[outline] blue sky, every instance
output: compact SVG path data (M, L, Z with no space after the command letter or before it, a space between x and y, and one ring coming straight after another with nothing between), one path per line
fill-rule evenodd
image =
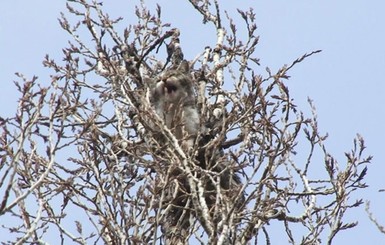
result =
M292 96L303 111L309 113L310 109L306 102L308 96L314 100L318 114L320 131L330 135L326 145L342 164L344 160L344 152L350 150L356 133L360 133L366 139L367 153L374 156L373 162L369 167L367 182L371 188L363 193L363 198L371 200L372 210L385 226L385 213L383 209L385 202L385 193L379 193L378 189L385 188L384 174L385 170L385 160L383 122L385 118L383 104L385 85L383 73L385 69L385 2L380 0L367 2L354 0L326 1L311 1L307 0L291 1L283 0L269 1L242 0L244 1L221 1L232 14L236 8L245 9L252 6L256 14L260 43L256 51L257 56L261 59L261 72L267 65L273 71L303 55L314 50L323 49L322 53L315 55L296 66L290 73L291 79L287 82ZM60 27L57 20L61 11L65 13L65 1L32 0L34 1L6 0L2 2L2 13L0 17L0 90L1 115L11 115L15 112L17 104L17 93L12 81L17 79L14 73L19 72L29 77L37 74L40 82L49 81L50 71L42 66L43 57L47 54L61 61L61 51L70 38ZM194 23L201 23L201 18L183 1L163 1L158 1L163 7L164 21L172 23L182 30L181 43L186 52L187 59L191 59L207 45L211 45L215 41L205 37L205 33L212 31L211 27L194 26ZM333 244L367 244L369 236L371 244L382 244L385 240L385 235L379 233L361 208L347 218L359 220L358 228L340 234ZM105 4L111 16L123 16L127 24L133 17L126 1L116 0ZM148 1L148 5L152 6L156 1Z

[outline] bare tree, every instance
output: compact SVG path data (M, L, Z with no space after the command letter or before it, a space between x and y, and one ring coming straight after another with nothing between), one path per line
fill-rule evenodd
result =
M175 215L176 226L187 224L188 228L177 239L165 241L170 244L271 244L271 233L268 224L281 223L280 240L285 239L291 244L330 244L339 232L354 227L357 223L345 223L344 214L362 204L362 200L352 201L352 194L368 186L363 182L371 157L364 157L364 139L358 135L344 162L340 163L328 152L325 143L327 136L319 133L315 109L309 98L312 116L306 117L294 104L285 81L289 79L289 70L319 50L306 54L275 72L267 70L267 75L255 74L260 62L253 52L258 42L254 12L238 10L249 36L245 38L239 37L232 17L220 9L218 1L189 0L192 9L202 16L203 25L214 25L217 43L203 49L189 64L192 68L188 73L193 82L200 125L204 128L195 138L192 147L186 149L183 143L156 113L150 101L151 81L178 65L185 59L179 37L184 31L162 22L161 7L149 11L142 1L134 10L138 21L120 32L115 28L124 18L111 19L98 1L72 0L67 3L68 13L79 22L71 23L63 13L60 26L71 35L72 40L63 51L63 62L58 62L46 57L44 65L54 71L49 84L39 84L36 77L29 79L19 74L20 80L16 85L20 98L15 117L1 118L0 177L0 201L1 231L15 235L2 238L4 244L45 243L54 236L57 243L102 244L163 244L168 231L175 234L176 230L160 229L169 221L167 213L179 206ZM223 185L224 178L237 178L235 189ZM91 35L91 44L81 37L85 30ZM184 195L183 203L176 201Z

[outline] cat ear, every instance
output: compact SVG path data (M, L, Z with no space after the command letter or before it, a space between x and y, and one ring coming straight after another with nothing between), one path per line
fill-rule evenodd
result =
M190 69L189 64L189 62L185 60L183 60L179 65L177 69L179 71L183 73L189 73Z

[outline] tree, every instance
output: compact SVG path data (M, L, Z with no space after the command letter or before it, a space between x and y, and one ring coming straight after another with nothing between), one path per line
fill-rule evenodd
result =
M202 15L203 25L214 25L217 44L206 48L190 63L193 68L190 74L195 82L201 123L208 126L209 130L197 136L196 143L191 151L184 149L172 133L157 116L149 100L150 86L147 81L184 60L183 49L178 37L184 33L170 24L162 22L161 7L149 11L142 2L135 10L138 22L119 32L116 27L123 19L112 19L103 10L102 4L94 1L74 0L67 3L68 12L79 21L72 25L65 15L60 18L60 26L74 38L64 50L63 65L47 57L43 64L53 70L50 85L39 84L36 77L29 79L19 74L21 81L16 83L20 98L15 117L1 118L1 154L0 187L1 193L0 216L11 221L0 228L13 234L5 243L44 243L48 234L56 234L61 243L158 244L165 242L161 227L174 203L168 199L170 190L178 190L178 176L187 181L190 189L186 194L190 203L184 210L194 212L188 232L181 240L205 244L226 244L270 243L272 236L268 224L281 224L280 238L284 237L292 244L331 244L338 232L354 227L358 223L345 223L344 214L362 204L362 200L351 201L352 193L367 187L363 181L371 158L364 156L364 139L359 135L354 141L353 149L346 154L346 163L340 164L327 150L324 143L328 136L319 133L314 105L309 101L313 114L308 118L296 106L285 83L292 68L306 58L321 51L312 51L274 73L267 68L267 75L256 74L259 62L254 53L258 40L253 9L238 11L248 32L246 39L239 37L232 17L221 10L218 1L190 1L193 10ZM226 163L224 171L240 175L242 186L229 196L220 184L221 173L196 164L196 157L203 148L206 153L214 152L215 162ZM215 185L215 206L207 205L206 180ZM91 35L92 45L85 41L79 33L82 27ZM160 144L157 135L160 131L166 144ZM176 177L171 166L178 166L180 170ZM237 200L241 200L241 208L236 207ZM206 140L204 145L197 143Z

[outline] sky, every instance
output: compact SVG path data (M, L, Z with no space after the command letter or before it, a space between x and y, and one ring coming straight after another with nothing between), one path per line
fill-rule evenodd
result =
M371 200L372 210L380 222L385 225L385 213L383 209L385 202L385 192L377 192L385 187L384 175L385 169L385 154L383 141L385 134L382 130L385 117L383 103L385 84L383 73L385 69L385 2L380 0L369 1L345 0L336 1L306 0L291 1L283 0L245 0L241 1L219 1L231 13L235 13L235 8L246 9L250 7L254 8L260 41L255 54L261 59L261 67L269 67L273 72L304 54L319 49L324 50L299 64L290 73L291 79L287 82L292 97L302 110L309 113L310 109L307 103L308 96L313 100L317 110L320 131L330 134L326 146L342 164L345 160L344 153L353 147L353 139L358 133L364 137L367 147L367 154L374 156L366 178L370 188L364 192L362 198ZM62 48L67 46L67 42L70 38L60 27L57 20L60 16L60 12L66 12L64 0L51 1L41 0L22 1L18 0L3 0L1 5L0 26L0 116L11 116L16 111L18 95L12 81L17 80L15 72L23 73L27 77L38 76L40 82L49 81L50 70L43 67L42 61L46 53L60 61ZM186 58L193 59L211 40L205 38L205 33L213 30L209 27L195 26L191 23L200 23L201 17L193 11L185 1L147 0L149 7L158 2L162 6L164 21L172 23L182 30L181 42L182 48L187 49ZM369 220L363 208L356 210L347 218L360 221L358 227L340 234L333 244L365 244L370 237L371 244L384 244L385 234L381 234ZM128 23L134 20L127 1L117 0L106 3L105 7L112 16L123 16Z

